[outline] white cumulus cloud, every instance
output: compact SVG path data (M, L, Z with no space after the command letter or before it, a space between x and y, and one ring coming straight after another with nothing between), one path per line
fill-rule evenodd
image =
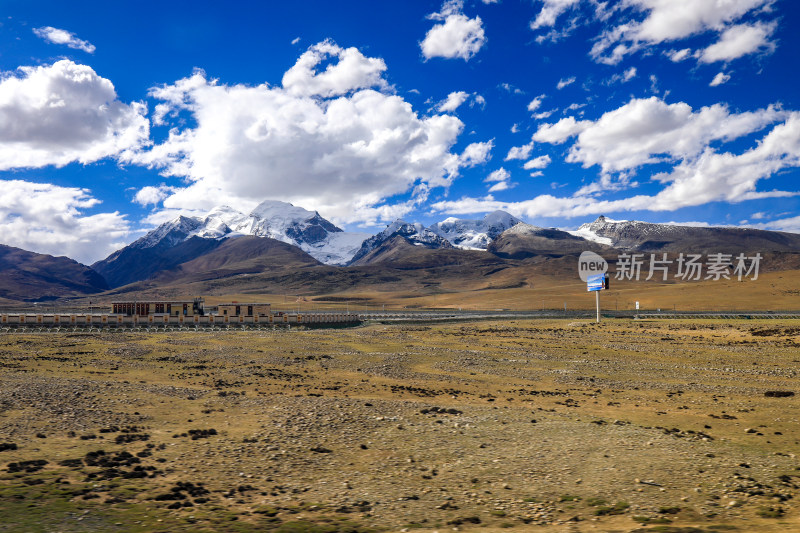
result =
M79 39L72 33L65 30L48 26L32 29L35 35L45 40L55 44L67 45L69 48L81 50L91 54L96 50L96 47L87 41Z
M190 77L151 90L152 97L163 102L158 106L159 118L171 127L168 140L131 158L132 162L160 168L164 175L184 178L189 185L176 186L162 202L165 209L206 209L224 203L246 209L269 197L313 209L340 223L375 223L385 216L398 217L425 200L431 187L448 187L462 167L478 165L489 159L493 141L471 143L459 154L452 151L464 124L453 115L419 116L404 98L388 92L386 81L379 75L386 69L382 60L363 56L356 48L343 49L328 41L312 46L284 76L282 86L223 85L197 71ZM411 192L412 199L402 205L386 205L386 198ZM175 113L189 113L194 119L189 127ZM155 190L142 193L142 201L157 198Z
M507 170L501 167L488 175L484 182L488 183L492 183L487 192L496 192L506 190L515 186L509 181L511 176Z
M444 21L429 30L420 45L424 58L429 59L434 57L453 58L460 58L468 61L478 52L487 41L480 17L470 18L463 14L463 0L449 0L444 3L440 12L431 14L427 17L433 20Z
M614 75L608 80L607 84L620 83L626 83L630 81L637 76L637 67L630 67L623 72Z
M580 163L585 167L599 165L604 172L630 170L648 164L664 161L674 161L699 155L712 141L720 140L728 141L760 130L784 118L786 113L772 107L753 112L731 113L726 106L720 104L704 107L695 112L687 103L668 104L655 96L645 99L634 99L617 109L605 113L596 121L575 121L571 116L551 125L542 125L533 137L537 141L559 144L576 135L577 139L570 149L566 161Z
M510 173L502 167L490 173L485 180L485 182L496 182L505 181L510 178Z
M513 160L524 160L528 158L532 149L533 149L534 144L532 140L530 143L520 146L510 148L505 158L506 161Z
M725 39L725 33L736 27L735 23L744 15L769 6L775 0L627 0L625 4L645 14L642 20L623 19L599 36L591 50L591 56L601 63L616 64L626 56L643 48L667 42L677 41L709 32L723 32L724 45L712 50L712 56L730 54L736 50L741 55L756 50L742 51L758 43L756 49L765 45L769 32L763 35L759 33L768 29L769 25L750 26L747 35L742 35L744 28L735 31ZM673 57L673 62L687 57L679 52L677 58Z
M450 93L446 99L438 105L437 110L440 112L451 112L455 111L458 107L466 101L469 96L468 92L460 91L456 91Z
M472 167L487 162L491 157L491 151L494 146L494 141L491 140L486 142L478 142L472 143L466 147L459 158L461 166L468 167Z
M576 81L576 77L572 77L564 78L559 80L557 84L557 89L561 90L562 89L567 86L572 84Z
M142 206L157 205L170 195L175 189L175 188L163 184L159 186L146 186L139 190L134 197L134 201Z
M542 155L526 162L523 166L524 170L543 169L545 168L551 163L551 159L549 155Z
M314 96L329 97L341 95L357 89L375 87L384 89L388 86L382 76L387 67L382 59L365 57L357 48L341 48L328 40L314 45L301 55L296 64L283 75L282 84L286 92L294 96ZM335 58L337 61L328 65L324 71L318 71L317 67L323 62Z
M731 79L731 76L722 72L718 72L709 84L712 87L721 85L727 82Z
M489 187L488 192L497 192L501 191L506 190L515 186L511 182L505 181L500 181Z
M671 61L676 62L680 62L690 57L692 52L690 48L684 48L679 50L670 50L667 54Z
M529 112L533 112L540 108L540 107L545 96L546 95L541 95L536 97L528 104L527 109Z
M571 137L578 134L591 126L591 121L576 121L574 117L567 117L553 124L541 124L533 136L534 141L544 142L552 144L561 144Z
M51 165L61 166L74 162L86 164L108 157L122 157L129 151L138 149L149 142L149 122L146 117L146 105L137 102L126 104L118 100L113 84L99 75L90 67L73 63L69 60L62 60L51 65L32 67L19 67L16 74L6 72L0 80L0 171L15 168L35 168Z
M477 106L481 108L482 109L484 109L486 105L486 101L485 97L479 94L473 94L473 97L471 102L470 103L470 107L474 107Z
M89 264L105 257L115 250L124 245L129 233L129 227L125 217L117 212L98 213L87 216L86 211L100 203L88 190L20 180L0 180L2 191L0 195L0 230L5 244L36 252L58 256L65 255L85 264Z
M775 49L775 44L769 40L776 27L775 23L757 23L753 24L743 24L732 26L725 30L718 41L703 50L699 58L702 63L709 63L723 61L730 61L761 50L771 51Z
M635 154L635 150L623 148L636 134L636 129L610 142L606 165L612 169L616 150L633 165L643 161L660 160L665 153L671 158L681 157L671 171L654 174L651 180L663 186L658 192L608 200L596 196L603 188L586 187L571 196L560 197L544 195L516 202L501 202L492 197L480 198L467 197L433 203L432 208L439 212L464 215L501 209L522 217L554 216L571 217L626 211L669 211L721 201L733 203L757 199L797 196L797 191L759 190L759 183L789 168L800 168L800 112L777 112L773 108L735 115L720 107L713 106L694 112L683 109L667 109L665 118L672 116L671 127L649 130L649 126L638 130L638 137L651 150L649 154ZM777 121L781 121L749 148L738 153L713 148L710 144L714 139L733 140L749 132L755 132ZM691 138L682 146L669 148L664 143L678 131ZM797 216L781 221L782 228L794 228ZM713 132L718 120L722 132ZM613 138L614 130L604 132Z
M541 9L534 20L530 24L530 29L535 30L541 28L554 26L558 17L569 9L577 5L581 0L542 0L542 5Z

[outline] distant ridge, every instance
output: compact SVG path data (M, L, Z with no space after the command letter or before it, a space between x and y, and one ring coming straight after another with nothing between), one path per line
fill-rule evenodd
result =
M331 287L348 278L350 285L359 283L360 276L381 277L374 271L348 270L337 274L342 266L423 271L428 268L431 275L447 275L448 270L469 276L468 264L481 265L494 264L495 259L518 261L558 259L590 250L610 258L623 252L708 254L713 253L760 253L797 254L800 250L800 234L727 227L698 227L630 221L615 221L602 216L571 231L529 225L502 211L491 212L481 219L449 218L429 226L398 219L374 236L345 232L313 211L282 202L264 201L247 215L226 206L216 207L202 217L182 216L163 224L143 237L92 266L113 287L151 280L151 284L178 283L182 276L195 282L254 274L267 275L281 273L281 278L295 286L304 284L303 277L323 276ZM780 264L795 264L794 258L782 258Z
M268 200L260 204L247 215L227 206L218 206L203 217L180 216L161 225L136 241L91 266L102 274L112 287L117 287L130 283L147 279L164 270L170 270L213 251L230 237L247 235L277 240L297 247L321 262L328 264L344 264L351 258L368 235L343 231L317 213L283 202Z
M598 252L614 252L611 247L568 232L552 228L544 228L520 223L501 234L491 242L488 251L501 257L512 259L522 259L541 255L545 256L558 257L570 254L578 254L587 250Z
M600 215L595 221L583 225L577 230L569 233L625 251L706 253L775 252L800 252L800 234L744 228L724 227L707 227L652 223L637 221L614 221Z
M52 300L69 296L80 296L98 293L110 288L104 278L91 268L66 257L59 257L27 251L19 248L4 245L0 245L0 298L28 302Z

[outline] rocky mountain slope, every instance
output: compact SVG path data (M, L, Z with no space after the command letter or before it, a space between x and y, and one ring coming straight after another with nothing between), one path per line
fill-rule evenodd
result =
M579 254L583 251L590 250L600 253L605 252L614 252L610 246L586 239L568 232L552 228L543 228L523 223L519 223L510 229L497 236L489 245L488 251L503 258L522 259L539 255L557 257L569 254Z
M149 278L161 271L172 270L181 264L202 256L216 249L229 237L247 235L277 240L299 248L321 262L328 264L342 264L347 262L359 248L367 234L345 232L316 213L284 202L264 201L247 215L227 206L215 207L204 217L193 217L181 216L160 226L136 241L112 254L107 258L92 265L95 270L102 274L112 288Z
M600 215L594 222L584 224L570 234L624 251L692 253L788 252L800 252L800 234L733 227L702 227L666 224L657 224L638 221L615 221Z
M482 219L476 220L448 218L441 222L431 225L428 229L432 232L447 240L454 246L459 248L477 250L486 250L492 240L505 231L513 227L521 221L506 212L498 210L488 214Z
M301 272L304 268L321 266L317 260L295 246L270 238L263 238L252 236L236 236L225 240L215 249L201 256L186 262L172 269L158 273L151 281L154 285L217 280L267 273L274 275L284 274L288 272Z
M0 244L0 298L19 301L45 301L67 296L78 296L97 293L108 289L107 283L97 272L86 266L66 257L57 257L32 252Z
M361 265L370 263L370 258L386 254L388 250L404 243L409 243L414 246L419 246L430 249L449 248L454 247L449 241L418 223L411 224L401 220L397 220L388 226L385 230L365 240L358 251L349 262L353 265Z
M430 267L429 276L470 275L469 268L460 268L478 259L459 252L474 252L489 260L543 260L571 257L589 249L603 255L610 261L621 252L655 253L660 252L697 254L755 252L789 255L772 260L769 265L794 265L800 251L800 235L788 233L725 227L696 227L629 221L616 221L602 217L573 231L538 227L523 223L508 213L497 211L476 220L450 218L430 226L398 220L379 233L365 239L363 234L345 232L314 212L282 202L265 201L247 215L228 207L217 207L204 217L180 217L161 226L135 242L93 266L114 287L142 280L177 283L181 274L195 281L217 279L227 276L257 275L264 280L274 275L294 287L302 286L312 278L332 289L362 284L361 275L371 283L382 277L374 269L392 270L391 277L414 271L416 276ZM257 257L253 254L277 254L276 244L247 241L226 245L230 238L243 236L281 242L289 246L279 249L291 273L274 257ZM350 270L341 273L336 269L343 264L358 267L375 267L369 271ZM244 248L246 242L252 243L252 253ZM455 270L448 265L460 265Z

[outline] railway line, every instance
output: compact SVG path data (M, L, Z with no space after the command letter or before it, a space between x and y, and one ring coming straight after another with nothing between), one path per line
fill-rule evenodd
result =
M122 329L145 329L150 331L179 329L196 330L227 329L242 329L301 326L314 327L331 327L358 324L361 320L357 314L340 312L291 313L278 312L261 315L233 315L197 314L188 316L163 314L133 315L106 313L72 313L68 314L56 313L0 313L0 331L9 331L19 329L47 331Z
M364 323L434 323L479 320L550 319L564 318L575 319L594 319L595 313L589 310L545 310L523 311L497 310L470 311L452 310L400 310L402 311L355 312L319 311L303 313L279 312L267 315L243 316L202 315L186 316L152 315L143 316L106 313L38 313L20 312L0 313L0 334L21 330L32 332L98 331L138 329L151 332L180 330L197 331L243 330L288 327L337 327L358 325ZM605 319L669 320L682 319L713 320L800 320L800 311L765 312L761 311L743 311L639 312L626 310L602 312Z

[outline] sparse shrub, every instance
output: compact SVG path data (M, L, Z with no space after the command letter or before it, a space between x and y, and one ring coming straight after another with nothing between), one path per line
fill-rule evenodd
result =
M784 509L780 507L765 507L758 510L757 513L758 516L764 518L778 518L782 517L785 513Z
M595 515L599 516L610 515L617 515L622 514L626 511L629 506L628 502L618 502L611 506L602 506L598 507L595 511Z

